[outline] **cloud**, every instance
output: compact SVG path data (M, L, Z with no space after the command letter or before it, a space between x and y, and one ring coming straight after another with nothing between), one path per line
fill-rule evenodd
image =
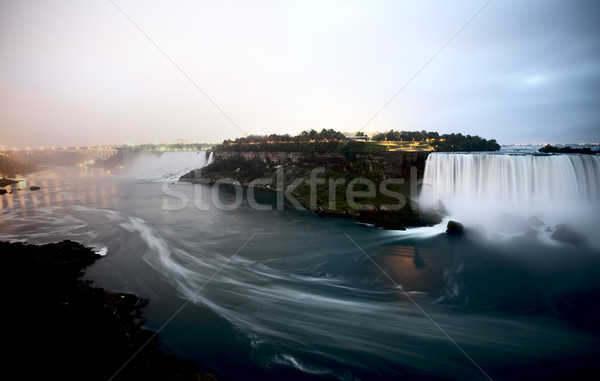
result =
M118 4L210 99L201 92L110 3L70 1L0 3L0 123L7 132L1 136L7 146L81 144L109 144L130 141L170 141L178 138L215 142L250 132L296 133L306 128L333 128L344 131L359 130L486 2L474 0L460 3L405 2L256 2L182 2L175 6L159 2L122 2ZM593 1L536 1L529 2L507 1L490 3L366 128L366 132L385 129L428 130L476 134L503 142L600 140L597 124L600 100L596 94L600 84L600 28L595 18L600 12L600 3Z

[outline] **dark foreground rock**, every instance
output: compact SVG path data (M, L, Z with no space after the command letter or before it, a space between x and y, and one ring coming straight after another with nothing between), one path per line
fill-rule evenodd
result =
M132 294L117 293L90 286L92 282L82 280L83 270L101 257L90 250L72 241L65 241L41 246L0 242L1 276L5 322L4 348L8 350L8 355L3 355L4 365L2 371L6 378L10 373L14 379L108 380L213 380L211 374L201 377L196 364L165 353L160 349L157 334L140 327L144 322L141 310L147 302Z

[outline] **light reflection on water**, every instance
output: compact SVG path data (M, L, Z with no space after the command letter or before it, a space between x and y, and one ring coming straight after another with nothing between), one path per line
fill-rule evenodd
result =
M0 198L0 207L3 212L17 208L27 213L38 207L63 207L84 204L97 205L106 209L109 205L109 199L117 194L115 182L105 181L100 185L96 180L109 178L104 170L88 168L70 168L68 169L47 169L30 175L17 183L6 187L12 193ZM28 188L38 186L42 189L33 191Z
M417 246L392 245L384 248L379 256L379 261L390 277L393 280L407 292L420 292L435 296L443 293L446 287L446 283L444 280L444 271L452 265L452 258L438 255L430 249Z

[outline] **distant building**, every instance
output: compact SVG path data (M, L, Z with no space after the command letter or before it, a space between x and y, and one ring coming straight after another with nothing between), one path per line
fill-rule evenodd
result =
M369 141L368 136L346 136L347 141L348 140L361 141Z

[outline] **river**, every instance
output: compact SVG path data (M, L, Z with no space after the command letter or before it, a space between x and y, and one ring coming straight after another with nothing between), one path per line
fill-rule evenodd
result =
M473 237L452 238L445 233L445 225L400 231L383 230L341 219L324 218L292 207L278 208L275 194L256 191L256 201L271 210L256 210L244 196L237 208L214 208L214 194L224 206L237 202L235 188L221 187L216 194L209 185L159 183L109 175L99 169L48 168L13 186L22 190L0 197L0 240L21 241L38 244L70 239L89 246L106 256L87 269L85 277L98 286L139 295L151 301L144 311L146 327L160 332L161 341L168 350L195 361L222 380L252 379L353 380L423 379L494 380L576 378L599 373L597 328L585 316L597 317L599 254L594 248L520 238L499 243ZM41 186L40 191L28 191L29 184Z

